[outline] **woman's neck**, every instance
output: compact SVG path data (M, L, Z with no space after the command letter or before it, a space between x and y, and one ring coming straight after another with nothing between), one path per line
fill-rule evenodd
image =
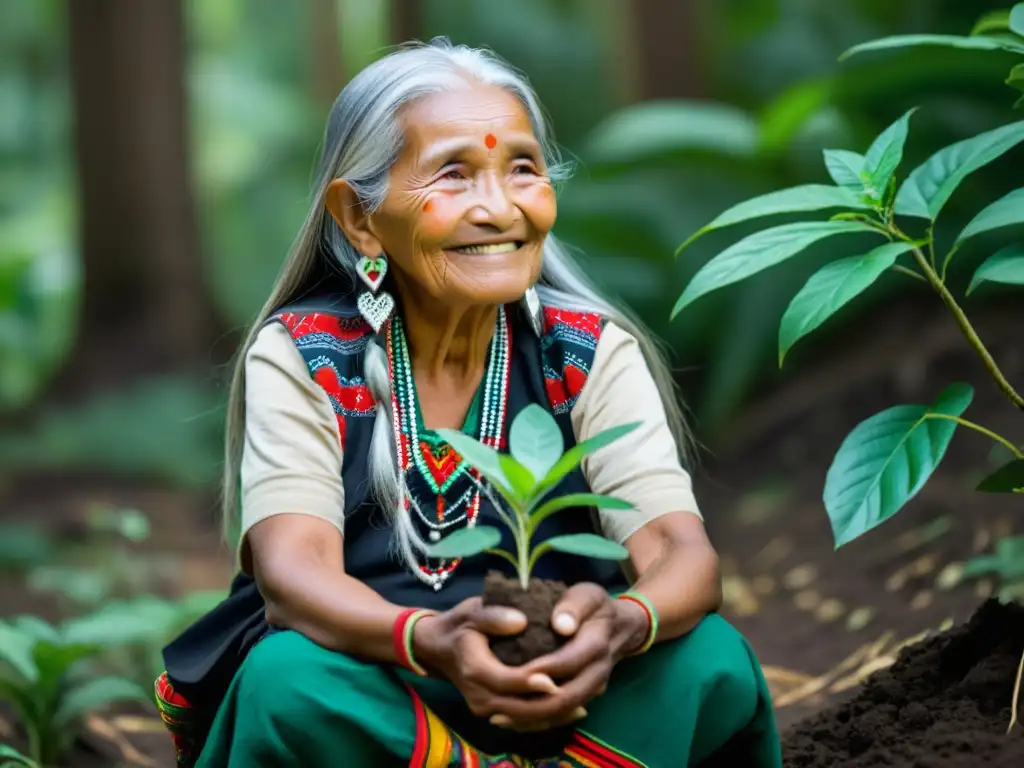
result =
M498 308L492 305L477 305L447 304L414 291L402 291L403 327L407 340L413 370L420 377L425 376L436 382L463 383L475 386L479 381L485 366L489 346L493 336Z

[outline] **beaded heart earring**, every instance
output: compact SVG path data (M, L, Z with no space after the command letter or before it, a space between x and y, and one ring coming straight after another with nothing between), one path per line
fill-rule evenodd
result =
M357 305L361 315L373 329L376 334L391 315L395 305L393 297L386 292L377 293L387 272L387 257L382 254L374 258L361 257L357 263L356 269L360 278L369 290L363 292L358 296Z
M532 329L539 338L543 333L543 311L539 296L535 288L531 286L525 293L521 301Z

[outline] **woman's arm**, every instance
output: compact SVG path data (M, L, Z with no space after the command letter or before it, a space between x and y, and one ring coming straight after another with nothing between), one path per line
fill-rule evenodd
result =
M321 519L306 514L278 514L256 523L248 533L256 581L267 605L267 619L271 624L298 631L324 647L365 658L387 662L396 662L391 636L394 623L404 608L390 603L373 590L344 572L342 537L336 527Z

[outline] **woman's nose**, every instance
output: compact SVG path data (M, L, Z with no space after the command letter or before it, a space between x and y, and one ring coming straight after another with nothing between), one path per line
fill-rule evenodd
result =
M471 223L482 226L490 226L499 231L504 231L511 228L518 220L520 216L519 210L512 200L509 191L501 181L491 175L480 180L475 191L477 198L469 213L469 219Z

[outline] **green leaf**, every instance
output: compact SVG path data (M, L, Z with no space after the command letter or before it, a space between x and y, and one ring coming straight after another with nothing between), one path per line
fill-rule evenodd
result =
M507 479L512 491L520 501L525 501L530 498L537 482L529 470L510 455L499 454L499 461L503 476Z
M18 766L22 766L25 768L39 768L37 763L30 758L22 754L10 746L0 744L0 768L4 768Z
M501 490L508 492L513 492L508 480L503 474L498 452L473 438L457 430L447 429L438 429L437 434L459 453L462 458L481 473L484 477Z
M624 500L611 496L589 493L570 494L552 499L542 505L531 514L531 531L536 529L542 522L553 514L568 508L579 507L592 507L601 509L624 510L633 508L632 504Z
M1024 64L1018 64L1012 68L1006 80L1006 84L1023 92L1024 92Z
M545 548L565 553L598 559L623 560L629 558L629 551L621 545L595 534L584 533L552 537L543 543Z
M90 680L71 690L64 696L54 716L54 730L63 730L70 727L77 719L92 711L98 710L115 703L127 701L148 701L149 697L145 691L134 682L118 677L107 676Z
M932 45L975 50L1015 50L1015 46L1004 41L982 36L977 37L931 34L913 34L887 37L869 41L852 47L843 53L839 58L843 60L855 55L867 52L901 48Z
M967 384L954 384L947 388L931 406L913 405L892 407L860 423L845 439L828 470L824 493L824 503L831 522L836 549L886 521L917 494L942 459L957 426L954 422L938 418L929 418L929 414L961 415L973 398L973 389Z
M533 478L538 480L544 478L561 456L564 449L564 440L561 430L554 418L548 410L536 404L531 404L522 410L514 419L509 432L509 448L513 457L532 474Z
M971 36L982 35L992 32L1003 32L1009 29L1010 15L1010 9L998 9L986 13L978 19L971 31Z
M978 234L1011 225L1024 223L1024 187L1011 192L986 207L971 220L957 238L959 242Z
M576 444L567 451L563 455L543 479L537 489L538 494L545 493L553 488L567 475L579 466L587 456L614 442L640 426L642 422L634 422L604 430L596 435Z
M913 244L899 242L884 244L864 255L845 258L827 265L814 274L792 300L781 321L779 333L779 364L781 368L786 354L797 341L814 330L846 304L867 289L888 269L894 265L898 256L912 249Z
M851 190L840 187L818 184L809 184L776 191L747 200L728 209L685 241L677 250L677 255L699 237L709 232L746 221L777 214L815 211L838 207L862 210L870 210L870 206Z
M737 282L791 258L820 240L842 234L869 233L878 234L877 230L858 222L826 221L822 222L802 222L778 226L752 234L727 249L713 258L698 271L675 304L671 314L672 319L683 309L697 299L713 291Z
M1005 581L1011 581L1024 577L1024 537L1005 537L997 541L994 555L984 555L974 558L968 562L964 570L965 575L971 577L983 575L989 573L996 573Z
M674 155L705 152L745 158L753 156L757 143L757 125L751 116L736 108L703 102L671 101L648 101L615 112L595 128L584 151L588 164L603 163L625 164Z
M470 557L496 547L501 541L501 533L499 529L489 526L476 526L472 528L465 527L454 532L435 544L431 545L427 548L427 555L434 558L449 559Z
M61 637L56 628L45 621L35 616L29 615L22 615L14 619L11 623L15 629L28 635L36 641L41 641L53 643L61 643Z
M1009 27L1011 31L1019 35L1024 36L1024 3L1018 3L1011 8L1009 22Z
M17 629L8 624L0 623L0 663L6 663L28 682L34 682L38 679L39 671L33 658L33 651L36 641L29 633Z
M972 293L983 281L1014 285L1024 285L1024 242L1007 246L993 255L979 266L975 273L967 290L967 294Z
M909 175L897 194L895 211L899 214L934 220L962 181L971 173L996 159L1024 140L1024 121L1007 125L956 143L938 151Z
M1024 459L1015 459L997 470L982 480L977 487L976 491L991 493L1019 493L1024 492Z
M840 149L825 149L823 152L825 165L831 178L838 186L859 192L865 187L861 175L865 167L865 157L856 152Z
M865 171L869 177L869 184L876 192L876 197L883 197L893 175L902 161L904 148L909 131L909 120L918 107L913 107L883 131L872 143L865 156Z

